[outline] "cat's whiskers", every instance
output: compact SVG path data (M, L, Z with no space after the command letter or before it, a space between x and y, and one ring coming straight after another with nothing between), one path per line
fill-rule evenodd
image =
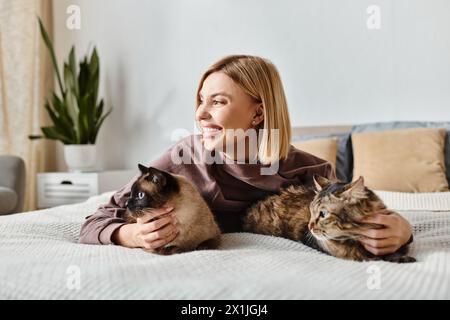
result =
M330 240L329 238L326 234L322 233L319 234L319 233L312 231L311 230L311 234L316 240L320 241L323 241Z
M324 233L316 234L318 233L311 232L311 234L316 240L323 241L332 240L336 241L355 240L362 238L361 236L357 235L350 234L348 235L338 235L334 236Z
M305 241L307 245L310 244L312 244L313 243L315 239L314 235L310 232L307 232L306 236Z

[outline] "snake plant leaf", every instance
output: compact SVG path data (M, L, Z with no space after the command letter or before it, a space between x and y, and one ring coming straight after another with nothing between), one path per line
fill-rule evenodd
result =
M71 129L73 128L73 122L63 102L54 92L53 95L52 105L55 110L59 115L61 120L64 124L67 127Z
M54 112L51 109L47 103L45 106L48 112L50 117L55 124L53 127L55 130L55 131L60 131L61 129L60 127L59 130L58 130L56 123L58 123L58 119ZM64 135L63 132L62 135Z
M96 110L95 121L96 124L100 118L101 117L103 113L104 103L103 99L102 98Z
M78 112L79 114L78 102L74 93L72 90L68 90L65 97L65 101L66 107L71 118L74 124L75 134L75 143L73 144L80 144L80 133L78 121Z
M96 138L98 134L100 128L103 122L107 116L111 113L112 109L112 106L99 120L97 124L96 124L94 136L94 144L96 139Z
M93 141L94 144L98 133L98 129L97 128L103 113L104 105L104 101L105 100L101 99L97 107L95 108L93 116L92 129L93 127L92 134L93 139L94 143Z
M48 113L54 124L54 126L55 130L65 136L66 138L71 139L71 135L70 127L67 127L64 123L61 118L51 107L50 103L47 101L45 105L45 107Z
M54 127L41 127L41 131L43 132L44 136L48 138L49 139L58 140L64 143L65 144L70 144L72 143L71 140L66 137L58 132L56 130Z
M65 63L64 66L64 80L66 91L73 91L75 94L77 96L75 88L75 84L76 80L75 75L73 74L71 69L69 65Z
M59 123L60 121L58 115L52 110L48 101L47 101L44 106L46 109L50 117L54 124Z
M76 96L78 97L79 93L78 82L76 79L76 75L78 74L77 69L75 52L75 48L73 45L69 54L69 61L68 66L71 72L73 83L71 87L72 89L73 87Z
M91 77L86 57L81 63L80 61L80 70L78 78L79 94L80 97L85 95L88 90L89 86L89 80Z
M64 103L53 93L53 104L52 104L54 109L59 115L59 119L60 125L67 129L67 136L73 141L75 141L76 137L73 120L72 120ZM56 127L56 123L54 123L55 125Z
M30 140L34 140L41 139L45 136L39 135L28 135L28 137Z
M90 143L91 130L90 121L90 110L92 107L90 104L90 94L86 94L85 96L80 99L79 108L79 117L80 137L81 143L85 144Z
M92 76L92 80L91 87L94 92L94 96L96 100L98 95L99 81L99 59L96 48L94 46L93 52L90 59L89 66L89 70Z
M57 63L55 54L54 49L47 32L44 27L41 19L38 16L38 19L41 35L50 53L52 63L57 76L58 82L60 89L61 94L64 94L64 88L62 82L61 77Z
M86 123L88 130L90 143L92 143L93 131L95 128L95 120L96 106L96 102L94 99L97 97L94 97L92 91L89 91L86 95L85 97L87 106L86 113Z

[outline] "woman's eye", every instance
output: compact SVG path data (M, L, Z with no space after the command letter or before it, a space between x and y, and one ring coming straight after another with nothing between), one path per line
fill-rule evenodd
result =
M328 212L324 210L322 210L321 212L320 210L319 217L322 218L326 218L328 216Z
M138 199L143 199L145 195L145 193L143 192L139 192L137 196L138 196Z
M215 104L223 104L223 102L222 101L218 101L216 100L212 102Z

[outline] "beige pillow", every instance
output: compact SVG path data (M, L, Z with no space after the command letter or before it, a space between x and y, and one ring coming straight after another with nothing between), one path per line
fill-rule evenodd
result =
M418 128L411 129L390 131L357 133L352 134L352 140L354 159L353 181L362 175L367 187L377 190L381 190L405 192L433 192L448 191L448 184L445 173L444 154L444 144L446 133L446 129Z
M331 163L334 169L336 167L336 161L338 142L337 138L321 138L323 139L318 139L299 141L293 142L292 145L296 148L311 154L317 157L325 160Z

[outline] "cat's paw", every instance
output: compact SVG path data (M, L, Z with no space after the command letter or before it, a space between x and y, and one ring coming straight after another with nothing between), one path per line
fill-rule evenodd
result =
M398 252L394 252L396 253L388 254L389 255L378 257L382 259L381 260L398 263L409 263L418 261L415 258L405 255L404 253Z
M205 241L198 245L199 246L195 249L198 250L203 250L216 249L220 246L221 242L220 236L215 238L209 239Z
M394 253L394 254L386 256L385 256L381 259L383 260L396 263L409 263L416 262L416 259L412 257L406 255L402 255L397 253Z
M167 247L163 247L157 250L156 249L156 253L163 255L170 255L174 254L179 253L181 252L180 248L176 246L165 246Z
M397 262L400 263L410 263L418 261L413 257L407 256L403 256L399 258Z
M179 253L181 252L180 248L176 246L166 246L168 247L164 247L156 249L141 249L144 251L148 253L151 253L163 255L170 255L174 254Z

